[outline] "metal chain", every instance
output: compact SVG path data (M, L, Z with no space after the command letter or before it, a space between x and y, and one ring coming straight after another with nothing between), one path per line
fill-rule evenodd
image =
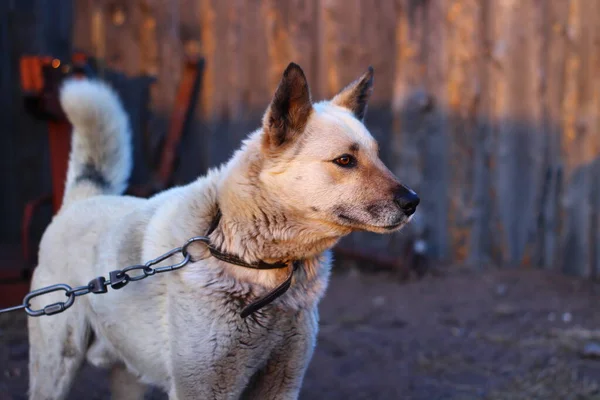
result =
M109 272L109 276L108 280L103 276L96 277L86 285L73 288L66 284L57 284L35 290L29 293L25 296L21 305L3 309L0 309L0 314L24 309L26 313L30 316L36 317L44 315L52 315L60 313L66 310L74 304L76 297L86 295L90 293L99 294L107 293L109 285L114 290L122 288L130 282L135 282L157 274L177 270L183 267L192 261L191 257L187 249L192 243L199 242L209 245L209 240L207 236L198 236L190 239L182 246L173 249L156 258L149 261L142 265L133 265L122 269ZM64 291L68 299L63 302L58 302L50 304L40 309L31 309L31 301L33 298L58 291ZM156 265L178 254L183 255L183 260L175 264L154 268L151 267Z

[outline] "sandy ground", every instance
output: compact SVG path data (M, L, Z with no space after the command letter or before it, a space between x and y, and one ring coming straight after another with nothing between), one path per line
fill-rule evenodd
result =
M481 273L455 273L441 277L428 277L418 282L402 284L387 274L370 275L353 271L336 273L321 307L321 329L316 351L306 376L300 399L549 399L600 399L600 352L593 347L600 342L600 285L540 271L506 270ZM20 313L0 317L0 399L26 399L27 375L27 342L24 316ZM70 399L108 399L106 373L87 366L78 379ZM148 394L148 399L164 399L163 395L155 391Z

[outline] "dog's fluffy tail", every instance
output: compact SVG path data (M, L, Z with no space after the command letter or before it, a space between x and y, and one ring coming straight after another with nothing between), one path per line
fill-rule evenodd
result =
M131 136L128 118L116 93L107 85L99 81L91 80L68 80L61 89L60 100L62 107L73 126L73 136L63 203L63 207L73 201L103 194L122 194L126 188L132 165L131 152Z

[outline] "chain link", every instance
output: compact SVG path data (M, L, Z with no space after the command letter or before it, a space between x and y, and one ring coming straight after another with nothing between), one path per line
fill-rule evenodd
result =
M135 282L157 274L177 270L187 265L188 263L198 261L192 259L188 251L188 247L195 242L201 242L209 247L209 240L207 236L197 236L189 239L183 246L175 248L154 259L151 260L142 265L141 264L129 266L120 270L110 271L108 280L103 276L96 277L85 286L80 286L73 288L66 284L58 284L38 289L31 292L26 295L21 305L3 309L0 309L0 314L24 309L29 316L35 317L45 315L52 315L60 313L66 310L74 304L76 297L86 295L90 293L99 294L107 293L109 285L114 290L122 288L130 282ZM53 303L36 310L31 308L31 300L36 297L60 291L63 291L67 297L67 301ZM158 264L178 254L182 254L183 258L180 262L162 267L153 268L153 266Z

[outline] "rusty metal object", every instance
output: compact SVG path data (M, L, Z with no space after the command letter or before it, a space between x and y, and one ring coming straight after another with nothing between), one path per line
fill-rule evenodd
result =
M171 118L168 134L166 139L161 157L160 165L157 174L157 178L163 188L168 186L171 182L175 164L176 154L185 128L185 124L193 111L192 108L197 91L197 85L204 66L204 62L202 58L198 59L186 60L182 77L178 90L175 104Z
M60 85L67 76L83 77L91 74L86 55L82 53L75 53L72 57L72 63L67 63L59 59L47 56L23 56L20 61L20 68L21 84L26 109L36 118L48 121L49 148L52 185L52 193L26 203L21 225L22 251L25 261L29 262L31 257L30 230L32 219L39 208L48 203L52 204L54 214L59 210L63 197L71 138L71 126L62 110L59 100L59 93Z
M131 187L127 193L142 197L148 197L155 193L168 188L172 183L173 175L178 152L182 137L186 127L186 123L191 116L197 95L200 82L201 74L204 68L204 59L198 57L186 59L181 80L179 84L176 99L170 120L168 132L165 138L160 156L159 166L150 184Z
M60 106L59 97L59 87L66 76L84 77L92 74L87 56L83 53L74 53L70 65L56 58L41 56L24 56L21 60L21 83L27 110L37 118L48 121L50 160L52 175L52 193L31 201L26 204L22 222L22 251L26 262L31 260L30 228L33 217L39 208L51 202L55 214L60 208L63 196L71 138L71 126ZM169 127L161 154L159 167L149 185L130 188L129 193L145 197L171 186L177 153L185 128L185 124L193 110L204 65L204 58L190 58L186 60Z

